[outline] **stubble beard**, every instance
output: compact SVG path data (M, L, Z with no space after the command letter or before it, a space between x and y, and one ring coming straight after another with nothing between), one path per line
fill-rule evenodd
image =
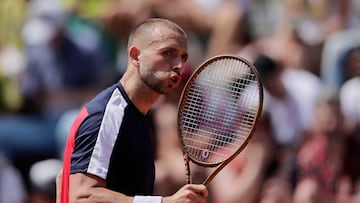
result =
M169 85L167 85L166 80L167 80L166 76L162 76L162 77L157 75L156 72L152 71L140 71L139 73L141 81L144 83L151 89L156 92L163 95L168 95L173 93L176 87L173 87Z

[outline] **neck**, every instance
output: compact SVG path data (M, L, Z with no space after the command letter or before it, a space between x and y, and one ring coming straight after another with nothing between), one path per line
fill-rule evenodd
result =
M161 95L158 93L149 88L146 84L144 84L138 76L137 73L132 73L132 71L126 71L120 81L123 87L129 98L139 111L145 115L156 101L158 100ZM138 78L133 78L136 77Z

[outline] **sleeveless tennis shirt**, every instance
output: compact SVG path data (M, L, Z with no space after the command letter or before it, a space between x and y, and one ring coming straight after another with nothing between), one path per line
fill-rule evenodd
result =
M146 118L131 102L120 83L117 83L112 86L104 90L100 93L92 100L84 106L74 122L71 128L65 149L61 197L61 203L67 203L69 198L69 175L75 173L87 173L95 175L107 181L107 188L130 196L139 195L151 195L153 191L154 180L155 176L154 158L151 138L149 132Z

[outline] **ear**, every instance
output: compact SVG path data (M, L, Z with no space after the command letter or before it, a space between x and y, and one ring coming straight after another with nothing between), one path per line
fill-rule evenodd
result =
M140 54L140 50L136 47L132 46L131 48L130 46L129 53L129 60L130 60L129 62L135 66L137 66L135 67L139 66L139 60L138 58Z

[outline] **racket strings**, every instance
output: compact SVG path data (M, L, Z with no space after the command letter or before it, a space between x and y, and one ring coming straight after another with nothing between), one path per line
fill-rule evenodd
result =
M210 122L209 120L201 119L200 121L200 117L196 125L193 124L195 123L189 120L184 120L183 123L184 124L186 125L189 132L194 131L201 133L207 133L211 135L219 135L219 137L221 137L221 134L215 132L217 132L228 133L233 131L229 131L228 128L224 128L223 126L218 126L219 128L214 131L208 131L205 129L199 129L198 126L201 125L205 125L209 123ZM234 141L237 141L236 137L245 138L247 137L243 135L247 133L248 133L252 126L251 125L251 120L252 122L253 118L243 118L245 119L241 122L245 122L245 125L239 125L238 128L238 132L240 132L238 136L234 137ZM200 137L203 135L201 134L197 135ZM229 138L226 136L222 136L224 138ZM237 140L241 141L244 139L239 139ZM214 138L209 138L212 139L216 139Z
M223 142L223 145L227 144L231 145L235 143L240 143L241 143L246 136L242 135L246 132L248 132L250 129L245 126L240 126L239 128L240 132L242 129L244 133L240 133L239 134L239 135L231 139L232 142L224 141L225 139L229 139L229 137L225 135L227 134L221 135L222 134L211 132L213 131L200 130L193 128L192 131L189 127L188 129L190 130L186 133L189 133L188 137L189 136L199 136L197 141L200 143L202 138L208 138L207 142L208 141L216 141ZM196 141L193 139L185 136L184 139L184 140L188 139L190 141ZM215 135L218 137L214 137L204 136L206 135L215 136ZM238 146L237 144L233 146L239 147ZM213 145L216 146L221 146L219 145ZM237 138L241 138L242 139L237 139ZM196 131L196 133L193 132Z
M208 163L219 163L231 156L242 144L246 139L253 127L257 112L258 97L256 76L245 63L232 59L219 60L209 64L194 80L185 97L183 109L181 122L182 126L183 142L188 153L193 159Z
M194 106L203 105L203 101L201 100L201 96L206 92L210 91L211 90L207 89L201 90L201 85L196 85L196 84L190 89L192 96L188 95L187 100L187 102L191 102L194 103ZM253 95L248 95L248 98L246 98L243 100L250 99L254 99L254 96L252 96L256 93L254 91L246 90L250 92L244 92ZM225 101L226 102L231 105L227 106L231 109L234 109L234 105L233 107L232 104L235 102L231 100L227 100L229 101ZM222 98L220 97L212 97L213 101L222 102L223 102ZM217 86L213 86L212 90L211 91L214 91L215 88L219 88ZM257 108L253 107L253 111L256 112L257 110ZM223 88L219 90L223 90L225 91L228 89ZM256 101L250 101L250 103L254 103ZM213 103L212 103L208 105L210 106L215 104ZM212 108L215 108L213 105ZM250 108L248 109L251 109L251 105ZM239 91L238 89L237 91Z
M213 145L220 149L221 149L225 150L221 152L213 151L208 151L208 153L211 153L213 155L220 156L224 156L224 153L232 154L236 151L231 149L230 149L226 147L224 147ZM190 145L185 148L188 150L195 150L193 151L197 154L193 154L197 157L203 156L205 151L204 152L203 148L191 145Z
M202 115L204 118L209 117L211 117L217 113L228 113L230 110L232 114L239 113L236 107L229 107L229 109L225 111L226 110L217 110L215 105L210 104L208 105L209 109L208 110L207 115ZM189 111L197 111L197 109L202 108L204 104L202 103L204 102L194 101L188 101L193 103L189 106L188 105ZM257 111L257 109L253 107L249 107L247 112L248 112L251 114L247 114L246 117L250 122L255 119L255 115L254 115ZM200 118L201 115L195 114L197 115L194 115L195 118ZM229 122L229 119L225 119L225 122Z

